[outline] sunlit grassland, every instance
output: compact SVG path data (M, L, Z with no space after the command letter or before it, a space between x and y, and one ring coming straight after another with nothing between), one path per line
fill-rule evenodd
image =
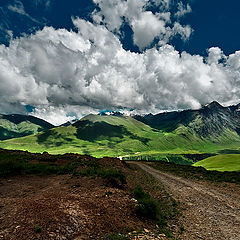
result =
M26 150L32 152L42 152L46 151L52 154L75 153L91 155L97 157L110 156L115 157L120 156L145 155L161 154L164 153L169 154L196 153L215 153L221 150L228 149L238 149L240 145L240 137L227 129L223 132L221 136L213 136L207 139L201 138L192 130L181 125L172 132L166 132L152 128L149 126L130 117L101 116L95 115L90 115L80 120L80 125L64 127L59 127L33 135L25 137L2 141L0 143L0 148Z
M194 166L201 166L208 170L227 171L240 171L240 154L221 154L219 155L207 158L194 164Z

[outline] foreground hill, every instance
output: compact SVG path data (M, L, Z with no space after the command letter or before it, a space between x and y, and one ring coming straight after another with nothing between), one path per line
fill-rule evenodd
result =
M188 153L217 153L223 151L229 151L238 150L240 146L240 123L239 106L235 106L226 108L215 102L214 102L198 110L190 110L179 112L164 113L156 115L148 115L144 117L136 116L134 118L125 116L111 116L89 115L71 125L56 128L33 135L17 139L13 139L0 142L0 147L10 149L28 150L34 152L40 152L47 151L54 154L71 152L83 154L89 154L98 157L106 156L155 155L162 153L171 153L175 154Z
M115 158L96 158L86 155L72 154L56 155L33 153L0 149L0 233L1 239L33 240L40 239L60 239L73 240L80 239L85 240L89 239L102 240L120 239L124 240L143 239L155 240L180 239L188 240L203 239L239 239L239 215L240 173L208 171L200 167L186 166L163 162L148 163L138 162L125 162Z
M152 239L167 240L166 235L173 236L174 232L170 228L168 222L177 226L177 204L166 191L163 186L139 169L115 158L95 158L87 155L71 154L58 155L42 154L36 154L20 151L0 150L0 214L1 218L0 225L0 233L1 239L33 240L40 239L60 239L73 240L80 239L84 240L91 239L101 240L120 239ZM180 231L179 226L174 229L177 235Z
M41 131L50 129L54 127L53 125L41 119L32 116L28 116L16 114L6 115L1 115L0 113L0 140L4 140L8 139L21 137L33 134L35 134Z

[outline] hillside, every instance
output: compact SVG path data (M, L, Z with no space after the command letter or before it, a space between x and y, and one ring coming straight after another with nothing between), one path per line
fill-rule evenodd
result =
M50 129L54 127L53 125L41 119L37 118L33 116L29 116L16 114L6 115L1 115L0 113L0 140L4 140L8 139L21 137L33 134L35 134L41 131Z
M215 102L214 102L198 110L188 110L180 112L163 113L156 115L148 115L144 117L138 116L133 117L123 116L115 116L89 115L74 123L72 125L59 127L37 134L17 139L13 139L0 142L0 147L10 149L28 150L34 152L42 152L47 151L54 154L71 152L83 154L88 154L98 157L106 156L155 155L162 153L180 154L185 153L216 153L220 152L238 150L240 146L240 139L239 132L240 126L239 107L237 106L226 108Z
M211 139L215 141L220 140L221 142L221 137L229 137L232 139L238 139L240 132L240 105L225 107L216 102L212 102L198 110L188 110L162 113L155 115L150 114L145 116L135 116L134 118L154 128L167 132L171 132L175 131L180 132L191 132L197 135L198 137Z
M221 154L219 155L207 158L194 164L193 166L199 166L203 167L208 170L227 171L240 171L240 154Z

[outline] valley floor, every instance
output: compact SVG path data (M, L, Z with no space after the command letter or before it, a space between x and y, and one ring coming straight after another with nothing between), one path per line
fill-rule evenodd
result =
M210 240L240 240L240 186L235 184L225 183L212 184L208 182L196 181L175 176L169 173L162 172L153 168L147 164L136 162L132 162L153 176L164 185L171 195L178 201L179 201L183 208L183 213L179 221L185 229L179 239L186 240L195 240L199 239Z

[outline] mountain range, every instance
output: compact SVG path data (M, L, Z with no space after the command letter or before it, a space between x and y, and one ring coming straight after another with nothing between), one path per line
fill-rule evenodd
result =
M46 151L53 154L70 152L83 154L87 154L98 157L107 156L121 156L156 155L164 153L170 154L207 153L222 153L240 150L240 104L228 107L224 107L215 101L197 110L190 110L167 112L154 115L151 114L143 116L137 115L131 117L119 114L109 115L95 115L91 114L76 122L63 124L62 126L55 127L40 119L29 116L11 115L2 117L7 125L1 124L0 134L3 140L7 138L7 132L10 139L0 142L0 147L10 149L27 150L31 152L42 152ZM22 137L22 135L32 134L31 135Z

